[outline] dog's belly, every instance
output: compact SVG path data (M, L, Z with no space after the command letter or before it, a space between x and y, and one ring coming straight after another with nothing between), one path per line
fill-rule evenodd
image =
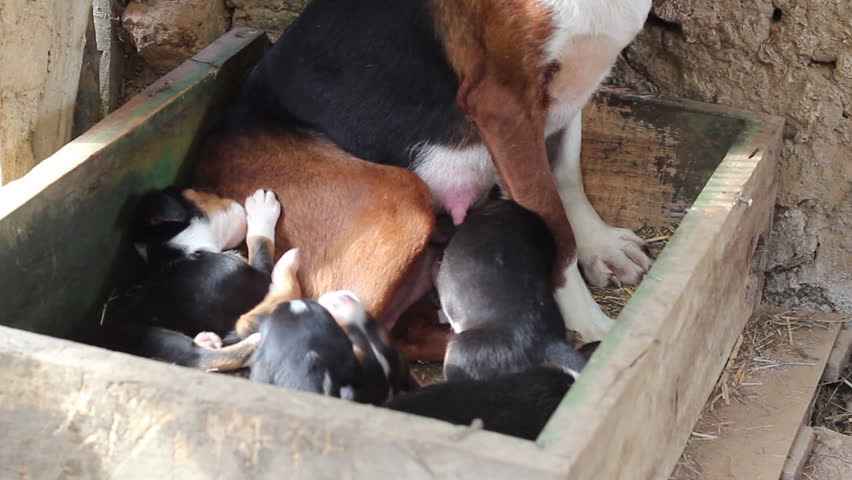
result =
M485 196L492 187L498 183L498 176L487 149L482 143L464 148L455 148L437 145L429 145L419 148L412 169L430 188L436 208L447 212L453 218L454 224L458 225L462 223L469 208Z
M449 214L453 219L455 225L461 224L470 208L485 197L494 186L499 184L499 177L490 155L484 144L481 143L462 148L427 144L416 149L416 156L411 168L429 187L436 208ZM550 136L564 128L581 106L569 101L554 105L549 112L546 127L546 136Z

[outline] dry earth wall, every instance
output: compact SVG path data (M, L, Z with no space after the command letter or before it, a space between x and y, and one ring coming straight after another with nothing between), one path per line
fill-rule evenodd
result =
M612 76L612 83L644 91L724 104L786 117L780 176L780 184L765 295L771 303L822 310L852 311L852 119L852 4L845 0L656 0L645 29L625 51Z

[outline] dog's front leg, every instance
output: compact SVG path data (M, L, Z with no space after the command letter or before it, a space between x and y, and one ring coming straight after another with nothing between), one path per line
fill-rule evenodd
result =
M461 105L473 120L498 172L503 190L514 201L540 216L550 229L556 242L558 252L554 270L555 286L564 285L562 272L566 265L574 259L576 251L573 232L560 199L557 185L549 164L544 134L545 109L538 102L539 92L513 91L495 81L485 79L469 91Z
M600 217L590 203L584 191L581 174L580 160L582 112L577 112L563 131L551 137L549 146L553 169L559 189L561 200L574 231L577 247L577 255L580 267L588 283L598 286L629 284L634 285L638 284L653 263L647 253L647 243L630 230L608 226Z
M612 321L600 308L593 298L581 276L577 264L572 226L566 214L548 159L544 131L545 112L539 105L519 101L519 97L494 87L486 93L476 92L483 96L471 95L472 100L478 100L469 111L477 126L481 137L488 148L499 174L503 188L510 197L519 204L540 215L551 230L557 243L559 254L556 266L561 282L557 282L556 298L568 328L577 332L587 341L601 340L612 325Z

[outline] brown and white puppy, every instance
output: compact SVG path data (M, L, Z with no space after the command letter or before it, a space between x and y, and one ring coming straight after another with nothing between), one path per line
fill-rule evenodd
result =
M262 178L288 206L288 217L278 226L278 242L302 245L304 266L299 277L309 297L334 289L351 289L363 299L369 312L390 328L404 309L428 291L430 264L436 256L426 248L434 223L430 208L448 212L456 224L463 222L467 211L499 183L505 195L540 216L556 236L557 252L554 276L559 303L568 326L588 340L600 339L612 324L586 289L576 259L591 284L638 283L650 265L643 241L631 232L607 226L593 210L583 191L579 165L581 109L623 49L640 29L652 2L645 0L313 0L252 71L199 162L195 181L228 196L243 196Z

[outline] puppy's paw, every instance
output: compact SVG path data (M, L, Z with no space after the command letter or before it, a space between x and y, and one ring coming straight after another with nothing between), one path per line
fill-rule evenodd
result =
M590 284L597 287L629 285L638 285L652 265L647 243L632 231L628 229L605 226L578 236L577 248L579 263L586 281Z
M223 344L222 340L216 333L212 332L199 332L192 341L196 344L201 347L211 349L218 349L222 348Z
M261 236L272 239L275 239L275 228L281 212L281 206L272 191L260 189L246 198L245 205L248 226L247 237L257 236Z

